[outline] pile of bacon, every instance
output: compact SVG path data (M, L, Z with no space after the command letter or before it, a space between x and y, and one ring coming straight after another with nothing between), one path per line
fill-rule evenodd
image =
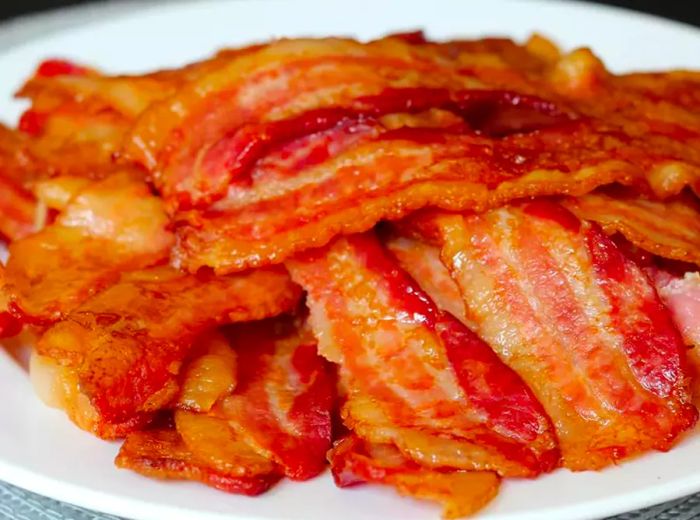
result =
M440 501L450 517L472 514L496 495L502 477L532 478L556 468L596 470L648 450L669 450L697 420L692 384L700 389L700 290L700 72L614 75L586 48L562 55L554 45L537 35L523 45L500 39L431 43L416 32L363 43L345 39L285 40L228 51L187 67L140 76L111 76L61 60L44 61L18 94L31 102L15 130L0 128L0 231L8 242L9 258L1 273L0 335L36 334L30 374L40 395L82 428L105 439L126 438L115 464L156 478L196 480L226 491L255 496L284 477L305 481L330 467L338 486L381 482L407 495Z

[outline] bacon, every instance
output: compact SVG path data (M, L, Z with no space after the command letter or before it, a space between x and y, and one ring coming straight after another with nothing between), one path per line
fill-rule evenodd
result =
M594 221L601 225L604 231L609 234L619 233L636 246L661 257L700 264L700 210L697 202L689 197L661 202L649 200L638 197L619 197L596 193L565 201L565 206L582 219Z
M174 416L176 429L182 437L185 444L196 456L214 468L225 469L239 477L249 477L274 473L281 474L277 465L272 461L257 452L242 439L225 420L208 415L194 413L182 410L176 410Z
M669 90L670 111L631 81L613 76L586 50L561 57L555 47L540 38L522 47L506 41L429 43L399 35L363 45L349 40L299 40L279 42L220 61L219 66L181 86L174 96L154 104L140 117L124 147L124 156L147 167L179 223L178 263L192 272L202 266L214 267L220 274L282 261L299 250L325 245L336 235L365 231L381 219L395 219L427 205L449 210L483 210L520 197L551 194L583 194L595 187L619 181L667 195L700 177L695 118L684 114L685 95ZM305 158L280 172L261 163L285 162L285 154L298 155L300 147ZM442 123L418 124L406 114L424 117L426 111ZM649 110L646 118L624 97L639 101ZM460 103L466 92L471 101L467 111ZM669 75L665 85L677 81Z
M671 312L674 322L681 334L685 343L688 347L688 359L693 375L693 393L695 402L700 401L700 344L700 323L697 318L700 314L700 274L696 272L688 272L680 276L660 269L650 268L649 272L661 299Z
M452 316L440 311L370 233L336 240L327 250L305 254L287 263L293 278L307 290L312 324L321 355L340 365L340 376L347 395L343 413L345 425L361 437L373 443L394 444L409 458L425 464L456 469L494 470L504 475L531 476L551 469L558 462L558 450L551 424L534 397L518 376L499 361L487 345Z
M0 238L15 240L28 235L35 231L36 208L34 198L24 185L33 178L31 172L32 159L23 153L24 139L19 135L0 124Z
M40 323L54 321L61 318L89 297L117 280L121 272L146 267L166 260L174 241L173 234L167 230L168 220L159 199L151 195L146 184L130 171L124 171L101 181L92 183L79 192L53 224L35 234L12 243L9 248L10 258L7 266L6 281L13 306L19 315Z
M109 423L104 420L81 388L79 377L77 369L62 365L54 359L31 352L29 369L32 385L36 394L47 406L62 410L69 418L75 424L80 428L102 439L113 440L125 437L129 432L143 428L151 419L150 414L139 414L132 417L123 422Z
M44 161L41 177L63 175L102 178L114 170L113 159L118 157L118 152L125 135L136 118L152 104L173 94L178 87L218 67L222 62L250 51L245 48L225 51L214 57L176 70L166 70L138 76L107 76L97 71L65 60L53 59L43 62L32 77L23 86L16 96L29 99L32 105L21 117L18 126L20 131L33 138L27 143L32 153Z
M278 318L271 321L237 325L229 330L227 334L238 356L237 386L232 395L223 398L213 410L213 414L224 419L256 452L278 463L284 470L286 476L295 480L306 480L319 474L325 467L325 456L331 445L331 415L334 405L334 383L322 358L317 355L315 341L310 331L300 321L289 318Z
M16 240L27 236L35 231L35 221L36 209L34 197L28 192L10 180L3 177L0 171L0 237L4 237L10 240Z
M386 89L380 95L358 98L348 107L331 107L312 110L288 119L258 124L248 124L214 144L201 158L200 163L193 173L174 186L164 184L163 191L165 198L175 198L180 207L192 205L200 207L221 198L230 183L247 178L256 162L281 145L303 137L326 132L342 125L350 124L349 131L358 132L356 126L376 126L378 118L394 113L420 114L429 110L439 110L454 114L452 125L468 124L470 129L492 136L503 136L568 121L568 117L558 111L554 105L541 99L506 91L465 90L452 93L445 89L409 88L405 89ZM393 139L404 133L392 135ZM255 178L260 179L260 171Z
M177 374L196 337L206 329L224 323L260 319L289 310L296 304L300 291L282 270L262 270L229 277L193 276L163 267L123 274L119 282L89 299L67 315L66 319L49 328L37 344L38 353L77 370L80 387L89 398L102 420L108 423L121 423L157 410L174 398L178 391Z
M560 205L538 200L520 207L508 207L474 216L436 213L415 218L414 228L441 247L441 255L461 291L468 323L531 388L555 424L565 466L577 470L598 468L649 449L668 450L680 433L693 425L698 413L690 403L688 388L689 377L682 340L647 277L633 261L624 256L596 225L580 221Z
M465 307L459 288L452 278L449 271L445 266L440 257L440 249L426 242L405 236L394 236L385 240L386 247L390 250L402 267L420 286L433 300L440 309L451 314L464 323L467 323L467 319Z
M228 340L235 349L238 369L233 371L236 382L235 390L227 389L226 394L220 394L216 405L205 414L179 409L175 412L176 429L195 458L215 469L228 472L231 476L248 478L263 475L285 475L296 480L305 480L319 474L326 466L325 456L331 445L331 414L333 407L333 382L327 373L324 361L317 355L313 337L298 319L277 317L277 319L235 326L226 331L227 340L217 335L203 343L204 357L225 357L225 348L232 352ZM203 357L197 357L186 372L189 379L197 376L190 370L193 365L201 367Z
M115 461L117 467L133 470L146 476L164 479L191 480L198 481L222 491L253 496L258 495L266 491L279 480L280 476L273 472L264 472L254 475L240 475L248 466L240 467L241 458L248 462L256 456L246 447L238 443L234 445L228 444L211 446L210 449L219 449L227 451L225 460L218 460L216 464L189 449L178 432L171 429L156 429L131 433L123 444Z
M172 98L154 106L143 115L131 133L125 149L127 155L155 172L156 178L168 184L188 173L184 170L194 159L200 148L212 139L219 138L257 116L268 115L277 120L318 106L319 100L324 99L326 103L335 104L362 94L369 95L389 86L405 83L408 75L412 81L421 81L434 85L456 80L445 74L450 65L446 60L396 39L376 41L363 46L353 40L329 39L322 40L285 40L273 43L256 51L233 56L226 64L186 85ZM206 121L200 117L207 113Z
M10 312L10 299L5 287L5 267L0 263L0 338L11 337L17 335L22 329L22 321Z
M499 477L493 472L466 472L462 471L442 472L422 468L404 457L391 446L383 445L368 445L355 436L348 436L337 442L329 455L334 478L338 487L345 487L365 482L380 483L392 485L403 495L440 502L444 507L443 517L448 518L458 518L473 514L482 508L496 496L499 488Z
M174 84L169 80L147 76L134 77L120 76L109 77L82 66L61 60L47 60L38 67L35 75L26 82L17 95L30 100L31 106L21 117L18 124L19 130L31 138L26 144L31 153L46 162L40 177L52 175L73 175L99 179L114 170L112 160L133 120L152 103L174 92Z
M198 354L192 354L193 359L188 363L183 372L183 377L177 404L178 408L196 412L209 412L217 401L232 393L237 383L237 375L238 359L236 354L225 337L215 332L208 332L203 337L198 339L192 349Z
M366 230L382 219L400 217L427 205L450 209L472 208L478 210L499 205L510 199L543 194L583 194L600 185L615 181L631 182L640 171L628 163L617 161L587 163L587 157L598 155L604 143L596 141L587 142L586 132L560 131L553 129L497 140L471 135L447 135L438 131L427 132L426 141L415 142L422 134L408 130L391 137L357 146L327 161L280 180L258 185L256 180L250 187L232 187L227 198L203 212L192 211L177 218L184 220L178 229L179 243L174 256L188 271L209 265L220 273L283 260L296 251L323 245L336 235ZM542 140L560 143L560 152L535 153ZM562 161L571 163L559 171Z

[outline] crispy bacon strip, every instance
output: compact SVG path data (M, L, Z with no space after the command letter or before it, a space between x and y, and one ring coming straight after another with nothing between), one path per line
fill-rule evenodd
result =
M346 487L366 482L387 484L396 488L401 494L422 499L435 500L444 506L444 518L458 518L473 514L481 509L495 497L499 488L499 478L494 472L467 472L463 471L441 472L423 468L402 456L396 449L389 445L369 445L358 438L352 435L339 440L329 454L331 468L336 484L340 487Z
M441 255L461 291L469 323L528 384L555 423L565 466L576 470L598 468L651 448L667 450L680 433L694 424L698 413L689 402L687 366L682 342L669 313L638 266L623 255L596 225L580 221L561 206L543 200L520 207L509 207L473 216L434 214L415 218L424 235L442 247Z
M240 476L242 467L236 463L242 458L250 462L250 458L255 457L248 448L239 444L234 446L226 445L220 448L227 451L226 456L237 461L233 463L227 460L214 464L209 460L198 455L189 448L178 433L171 429L157 429L130 433L115 460L117 467L133 470L146 476L164 479L191 480L198 481L222 491L253 496L258 495L266 491L279 480L280 475L272 471L250 476ZM236 453L239 448L243 453Z
M689 197L661 202L635 197L616 197L601 193L595 193L572 199L567 199L563 204L581 219L594 221L600 224L604 231L609 234L620 233L636 246L661 257L700 264L700 209L697 202Z
M229 331L228 336L238 356L237 387L233 394L220 401L213 411L216 416L226 419L228 423L255 451L279 464L290 479L306 480L319 474L325 467L325 455L331 446L331 415L334 405L334 382L328 373L325 361L316 353L316 342L308 328L297 320L279 318L271 321L237 325Z
M59 319L89 297L117 280L122 271L143 268L166 260L175 238L168 228L168 220L160 200L151 194L146 184L130 171L125 171L88 185L68 205L55 222L36 234L14 242L9 246L10 258L7 266L6 281L13 305L18 313L38 322L45 322Z
M176 378L181 365L197 336L204 330L223 323L260 319L289 310L297 303L300 291L282 270L262 270L229 277L195 277L164 267L124 274L118 283L92 297L70 313L66 318L49 329L38 342L38 352L76 369L81 389L87 394L102 420L108 423L124 422L159 409L176 395L178 388Z
M320 354L340 365L340 374L348 397L343 413L346 425L361 437L374 443L393 443L409 458L428 465L461 469L494 470L504 475L531 476L551 469L558 462L558 449L549 420L534 397L517 375L501 363L485 343L453 317L438 310L434 304L370 233L336 240L328 249L304 255L288 263L293 276L307 291L313 329L320 343Z

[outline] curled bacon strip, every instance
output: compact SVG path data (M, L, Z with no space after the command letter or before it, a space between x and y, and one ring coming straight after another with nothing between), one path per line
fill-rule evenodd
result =
M333 476L339 488L366 482L392 485L402 494L418 498L438 501L444 505L443 517L448 518L458 518L472 514L484 507L497 494L499 487L499 477L493 472L468 472L462 471L442 472L423 468L402 456L396 449L389 445L369 445L353 435L339 440L329 454Z
M599 193L595 193L568 200L563 204L580 218L597 222L609 234L620 233L636 246L661 257L700 264L700 208L697 202L688 198L659 202L636 197L617 197Z
M689 402L688 376L683 345L669 313L638 266L622 254L597 226L580 221L560 205L542 201L471 216L440 214L417 217L419 230L441 247L441 255L463 295L467 321L530 386L555 423L565 465L575 470L600 467L651 448L667 450L680 433L694 424L698 413Z
M233 394L222 399L212 412L217 416L226 419L228 423L254 450L279 464L283 469L286 476L295 480L306 480L319 474L325 468L325 454L331 446L331 414L334 404L334 385L323 359L317 355L315 338L298 320L279 318L264 322L237 325L229 330L228 336L238 356L237 386Z
M494 470L504 475L534 475L551 469L558 462L558 450L549 420L534 397L518 376L504 365L484 342L453 317L440 311L370 233L336 240L327 250L307 254L288 263L294 279L307 290L313 329L320 343L320 353L340 365L340 375L347 393L347 402L343 412L346 425L367 441L395 444L406 456L424 464L461 469Z
M170 401L178 391L176 378L181 365L197 336L205 329L224 323L260 319L292 309L299 297L299 290L281 270L262 270L229 277L198 277L181 273L166 267L124 274L118 283L91 298L70 313L65 320L48 329L38 342L38 352L76 370L82 391L87 395L103 421L110 423L123 422L159 409Z
M9 246L10 258L7 266L6 281L13 306L18 314L40 323L54 321L65 315L90 296L116 281L122 271L143 268L166 260L175 238L168 228L168 220L160 200L149 192L148 186L132 171L124 171L88 185L71 200L55 222L32 236L14 242Z

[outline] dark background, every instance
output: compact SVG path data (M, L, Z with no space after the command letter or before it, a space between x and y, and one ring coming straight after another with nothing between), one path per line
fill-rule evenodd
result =
M677 20L700 27L700 1L696 0L593 0L597 3L616 5L659 15ZM0 0L0 19L6 19L26 13L82 3L102 1L100 0ZM572 2L581 0L568 0Z

